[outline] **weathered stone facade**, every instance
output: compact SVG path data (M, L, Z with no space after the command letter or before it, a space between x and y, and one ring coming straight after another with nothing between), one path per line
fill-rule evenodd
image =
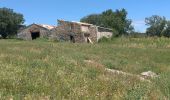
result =
M109 38L112 37L112 29L105 28L101 27L97 27L97 42L100 38L105 37Z
M48 25L34 24L30 25L22 30L18 32L18 38L20 38L26 40L31 40L35 39L39 37L47 37L51 39L62 41L69 41L75 43L92 43L97 42L100 38L104 37L104 36L109 38L110 37L112 36L112 30L110 29L97 26L96 26L92 24L77 22L73 22L61 20L58 20L58 26L56 27Z
M58 20L58 27L54 28L51 32L52 32L52 37L62 41L68 41L80 43L86 42L90 43L89 42L93 43L91 42L97 42L98 40L99 39L104 36L109 37L113 36L112 35L112 33L111 29L104 28L96 26L91 24L78 22L72 22L60 20Z
M51 34L50 28L47 28L42 25L34 24L32 24L30 25L24 29L23 29L20 31L19 32L17 35L18 38L25 40L31 40L35 39L39 37L49 37Z

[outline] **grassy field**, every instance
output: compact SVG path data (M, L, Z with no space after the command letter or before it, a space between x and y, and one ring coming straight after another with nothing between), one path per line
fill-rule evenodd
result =
M170 39L162 38L118 38L108 43L90 44L82 44L60 43L51 42L39 40L31 41L9 40L0 40L0 99L29 100L53 99L57 100L62 99L71 99L75 100L79 99L84 100L88 99L93 100L97 99L120 100L170 100ZM126 76L107 73L104 68L114 69L130 73L138 76L141 72L148 71L152 71L161 76L153 79L148 79L152 82L142 81L135 77L131 76ZM95 63L90 63L84 62L88 60Z

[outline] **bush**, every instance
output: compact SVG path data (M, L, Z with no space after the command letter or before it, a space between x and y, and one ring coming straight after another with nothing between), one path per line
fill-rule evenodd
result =
M111 38L103 37L98 40L99 43L103 42L107 42L111 41Z
M17 31L19 27L18 26L24 23L25 20L24 19L22 14L14 12L13 9L5 8L0 8L0 21L1 19L0 24L0 34L2 37L3 38L7 38L9 36L13 36L17 34Z
M136 32L129 34L129 37L134 38L143 38L147 36L146 33L143 33Z
M119 36L119 32L117 30L113 29L112 32L112 34L113 32L112 37L118 37Z

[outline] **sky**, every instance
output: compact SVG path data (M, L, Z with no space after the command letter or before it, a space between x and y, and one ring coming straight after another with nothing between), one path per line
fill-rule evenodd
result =
M79 21L81 18L90 14L97 14L102 12L108 9L112 9L113 10L125 8L128 12L128 16L127 17L133 21L132 25L135 27L135 31L141 32L145 32L147 27L144 21L146 17L149 17L153 15L157 15L164 16L168 19L170 19L170 12L169 14L170 6L170 0L0 0L0 7L5 7L9 8L14 9L15 12L18 12L23 14L25 19L25 24L28 25L34 23L44 24L57 25L57 19L61 19L69 21Z

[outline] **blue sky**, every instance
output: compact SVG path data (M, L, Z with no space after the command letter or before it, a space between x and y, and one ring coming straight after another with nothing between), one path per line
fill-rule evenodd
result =
M108 9L114 9L112 10L124 8L128 11L128 18L133 20L133 24L135 28L136 31L140 31L141 32L145 31L146 27L144 21L145 17L148 17L152 15L157 15L164 16L168 19L170 19L170 14L168 10L170 10L170 0L0 0L0 7L6 7L14 9L14 11L22 13L24 15L26 22L25 21L26 24L37 23L46 24L57 25L57 19L62 19L70 21L78 21L84 16L88 15L92 13L100 13Z

